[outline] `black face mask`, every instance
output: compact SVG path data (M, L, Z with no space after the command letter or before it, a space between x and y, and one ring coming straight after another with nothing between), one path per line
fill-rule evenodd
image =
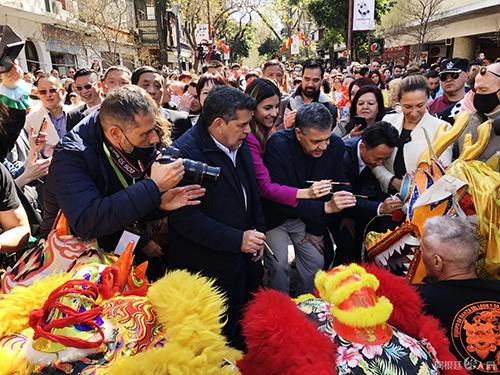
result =
M130 141L123 131L122 131L126 139L133 148L131 151L126 151L122 149L121 151L130 162L133 162L145 159L151 157L151 156L154 152L156 147L156 144L151 145L143 147L136 146L132 143Z
M500 105L500 100L497 94L500 90L500 88L497 92L488 94L481 94L475 93L473 103L477 111L485 114L490 113L495 110L496 106Z

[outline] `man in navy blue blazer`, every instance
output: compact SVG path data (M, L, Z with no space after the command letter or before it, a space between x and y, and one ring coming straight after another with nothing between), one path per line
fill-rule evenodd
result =
M358 198L355 208L342 212L340 226L332 227L337 246L335 264L361 260L361 247L363 239L363 233L366 226L371 219L380 214L390 214L401 208L403 204L399 198L394 198L383 192L377 179L372 173L371 169L381 164L392 155L394 149L399 143L398 131L389 123L384 121L379 121L366 128L361 137L348 138L345 142L345 151L343 161L344 168L348 176L352 191L356 195L366 196L368 198Z
M264 257L265 265L269 272L270 287L288 293L290 282L288 271L288 239L290 238L294 246L297 270L299 274L299 283L297 292L301 294L313 292L315 275L324 265L323 252L328 216L355 205L356 198L349 191L336 191L333 195L329 194L320 199L310 200L301 199L296 207L292 207L264 200L263 205L267 231L267 242L278 258L278 263L266 253ZM331 133L332 116L326 107L319 103L311 103L302 107L297 111L295 120L296 128L276 132L267 142L264 162L269 171L272 182L298 188L305 188L310 185L309 181L329 180L336 181L346 181L341 160L344 153L344 144L338 136ZM333 185L335 190L343 189L347 186Z
M261 260L264 249L265 227L252 157L246 139L251 130L250 123L256 103L254 99L229 86L215 86L209 93L204 103L203 112L196 124L172 144L181 151L183 157L220 167L221 171L216 184L205 184L206 193L198 206L185 207L172 213L169 217L169 235L170 247L168 255L169 267L176 269L186 269L191 272L199 272L205 276L215 278L216 284L225 292L228 299L228 314L224 332L233 346L241 348L242 341L238 332L242 306L246 301L247 292L259 282L263 275Z

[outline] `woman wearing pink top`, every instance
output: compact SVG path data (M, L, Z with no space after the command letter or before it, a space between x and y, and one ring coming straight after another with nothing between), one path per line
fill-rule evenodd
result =
M262 198L282 204L294 207L298 205L298 199L314 199L329 194L332 185L326 180L316 182L308 189L302 189L281 185L276 183L272 183L268 171L263 162L263 156L265 152L267 140L274 130L274 124L279 113L281 94L277 85L272 80L260 78L252 81L247 87L245 91L246 94L256 99L257 105L252 119L251 126L252 132L247 137L248 144L253 157L259 192Z

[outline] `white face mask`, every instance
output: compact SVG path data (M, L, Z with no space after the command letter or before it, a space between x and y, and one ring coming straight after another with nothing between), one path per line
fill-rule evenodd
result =
M171 96L171 101L173 102L177 105L179 105L180 101L181 101L181 97L177 95L173 94Z

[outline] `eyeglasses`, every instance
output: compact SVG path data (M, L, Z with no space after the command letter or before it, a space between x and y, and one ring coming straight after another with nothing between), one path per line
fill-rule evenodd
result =
M439 75L441 81L445 81L450 77L455 80L459 78L460 74L461 73L444 73Z
M46 95L49 93L53 95L54 95L60 91L62 89L51 88L53 89L45 90L38 90L39 95L45 96Z
M479 74L483 75L483 76L488 72L500 78L500 74L498 74L490 70L487 70L489 69L485 66L482 66L479 70Z
M78 91L82 91L84 87L86 90L90 90L93 86L95 84L85 84L87 85L79 86L75 86L75 90Z

